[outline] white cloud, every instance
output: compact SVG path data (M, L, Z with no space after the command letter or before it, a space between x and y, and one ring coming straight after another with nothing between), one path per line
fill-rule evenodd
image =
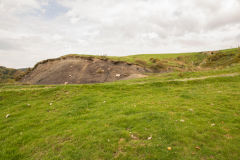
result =
M153 0L123 0L119 1L115 0L0 0L0 65L4 65L8 67L25 67L32 66L38 61L48 58L57 57L66 54L74 53L85 54L101 54L116 55L120 56L139 53L156 53L179 52L219 49L235 46L239 43L240 19L240 4L239 0L223 0L219 1L215 0L163 0L159 1Z

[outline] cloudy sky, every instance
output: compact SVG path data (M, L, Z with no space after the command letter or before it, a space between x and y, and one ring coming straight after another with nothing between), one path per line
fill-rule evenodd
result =
M186 52L208 50L214 50L226 48L235 47L240 43L240 0L0 0L0 66L19 68L24 67L31 67L37 62L44 59L57 57L67 54L94 54L99 55L104 54L114 56L122 56L134 54Z

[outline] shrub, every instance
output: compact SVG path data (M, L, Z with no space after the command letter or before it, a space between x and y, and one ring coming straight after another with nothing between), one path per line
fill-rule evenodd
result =
M22 72L20 72L17 74L15 74L14 79L17 81L21 80L25 75L29 74L32 70L31 68L27 68L26 71Z
M141 65L146 66L147 62L143 60L139 59L136 59L135 61L136 63Z
M181 72L177 75L182 78L184 76L183 73L184 72Z
M96 73L104 73L104 70L100 68L98 69L97 69Z
M164 69L165 67L165 65L161 62L160 61L156 63L156 66L160 69Z
M184 56L179 56L175 59L179 61L180 61L184 60Z
M160 60L156 58L150 58L150 61L153 63L159 62Z
M160 61L158 62L157 63L150 66L151 69L155 71L160 71L166 69L166 66Z

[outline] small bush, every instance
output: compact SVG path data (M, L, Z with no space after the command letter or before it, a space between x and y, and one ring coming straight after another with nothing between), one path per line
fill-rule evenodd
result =
M165 65L161 62L160 61L156 63L156 66L160 69L164 69L165 67Z
M97 69L96 73L104 73L104 70L100 68L98 69Z
M225 56L224 54L217 54L215 55L209 56L208 59L210 62L215 61L216 61L221 58Z
M240 58L240 54L239 55L238 53L237 58Z
M143 60L137 59L134 61L138 64L145 66L147 65L147 62Z
M89 56L88 57L84 57L82 58L90 61L93 61L94 57Z
M29 74L32 70L31 68L27 68L26 71L22 72L18 72L20 73L14 75L14 79L17 81L21 80L25 75Z
M107 54L99 54L98 58L101 60L105 60L104 61L108 60Z
M150 66L151 69L155 71L159 71L163 70L167 68L160 60L158 63L157 61L157 63Z
M177 75L182 78L184 76L182 72L181 72Z
M159 62L160 60L156 58L150 58L150 61L153 63Z
M184 56L179 56L175 59L179 61L180 61L184 60Z

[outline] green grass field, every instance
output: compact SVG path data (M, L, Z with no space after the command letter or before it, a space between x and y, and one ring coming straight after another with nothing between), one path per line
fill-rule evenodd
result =
M204 159L216 159L237 160L240 156L239 150L240 146L240 76L228 77L219 77L182 82L168 81L169 77L180 78L175 74L171 73L160 76L154 76L137 80L123 81L101 84L79 85L38 86L18 85L0 85L0 159L6 160L39 159L51 160L64 159L136 159L177 159L181 160ZM199 76L226 73L239 73L239 66L222 70L209 72L202 72ZM198 73L192 72L185 75L194 75ZM166 149L171 146L171 150ZM8 118L4 117L9 114Z
M165 54L143 54L127 56L120 57L112 56L103 56L83 55L73 54L60 57L60 58L73 57L93 57L103 59L108 59L116 61L123 61L140 65L140 66L152 69L156 69L162 71L188 71L199 70L198 66L199 67L207 67L212 68L225 67L235 63L239 63L240 61L240 48L231 48L233 49L229 49L217 51L213 51L214 53L213 55L205 54L208 52L197 52L187 53ZM46 63L49 60L45 60ZM159 65L160 62L160 67Z
M236 49L222 51L225 55L216 61L211 56L207 64L214 68L195 71L187 71L181 72L175 71L163 73L151 73L145 78L99 84L73 85L33 85L11 84L0 84L0 160L96 160L124 159L135 160L206 160L210 159L219 160L239 160L240 154L240 64L236 63L239 57L230 55L240 52ZM130 61L138 58L149 62L150 57L173 61L180 55L144 55L124 57ZM198 53L192 53L189 58L183 53L183 61L190 65L198 62L202 55ZM230 63L231 65L223 66Z

